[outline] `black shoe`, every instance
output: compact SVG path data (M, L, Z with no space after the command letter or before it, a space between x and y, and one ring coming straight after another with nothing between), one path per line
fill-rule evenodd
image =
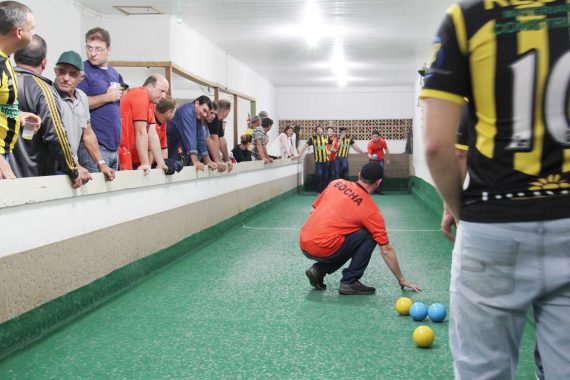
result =
M306 271L306 275L309 279L310 283L315 289L320 290L325 290L327 285L323 283L323 278L324 280L325 275L320 273L316 267L317 266L313 265Z
M345 295L367 295L375 293L375 288L367 286L362 284L358 281L350 284L345 284L341 283L339 287L339 293Z

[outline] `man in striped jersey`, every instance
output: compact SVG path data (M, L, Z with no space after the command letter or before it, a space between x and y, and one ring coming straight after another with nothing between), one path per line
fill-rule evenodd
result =
M329 156L331 152L327 149L327 144L333 144L333 140L327 136L323 136L324 130L322 126L316 126L316 134L308 140L298 156L301 157L308 146L314 146L315 165L317 178L317 194L320 195L327 186L328 182L327 183L329 160Z
M73 188L79 188L82 183L78 169L75 163L61 116L61 99L51 81L41 75L47 64L47 47L44 40L35 34L31 43L25 48L16 52L15 59L17 66L15 70L18 76L19 84L18 92L19 96L19 107L21 111L32 112L40 116L42 120L41 127L31 140L18 139L11 156L11 165L17 177L29 177L55 175L58 167L69 176Z
M11 179L16 178L9 165L10 153L17 141L21 123L24 126L26 118L41 125L41 119L36 115L30 113L22 112L18 109L18 82L9 58L14 52L25 47L29 44L34 33L34 18L31 10L23 4L13 1L0 2L0 179Z
M340 135L338 140L339 148L337 155L336 153L335 169L336 179L340 179L344 177L345 174L348 170L348 157L351 145L355 149L362 154L367 154L356 145L354 140L349 136L347 136L347 128L343 127L340 130Z

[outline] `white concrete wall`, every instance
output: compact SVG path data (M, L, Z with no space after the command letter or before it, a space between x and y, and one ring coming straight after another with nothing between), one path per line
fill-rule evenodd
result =
M420 86L419 77L414 86L414 95L413 106L414 110L413 121L413 140L414 144L413 149L413 163L416 176L433 185L434 183L429 171L425 157L423 130L424 119L423 121L424 112L423 107L417 105L421 102L418 100L422 87Z

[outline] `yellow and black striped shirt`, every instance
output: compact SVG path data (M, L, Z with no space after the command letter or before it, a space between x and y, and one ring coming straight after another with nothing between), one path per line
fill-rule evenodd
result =
M16 76L11 65L9 57L0 50L0 154L7 154L13 149L18 136L20 126L20 122L17 96L18 88Z
M321 163L329 161L327 153L327 144L331 144L333 143L332 139L328 138L327 136L321 135L315 135L309 139L306 143L306 147L313 146L314 148L315 162L319 162Z
M534 1L510 1L470 0L451 6L434 42L431 67L421 97L437 98L463 105L465 97L469 98L470 113L476 119L469 128L469 142L468 163L470 182L463 195L462 220L473 222L497 222L536 221L570 217L570 102L568 98L570 79L570 3L566 0Z
M338 141L339 145L339 150L336 156L339 157L348 157L349 152L350 148L350 145L354 144L355 142L352 138L347 136L341 140Z

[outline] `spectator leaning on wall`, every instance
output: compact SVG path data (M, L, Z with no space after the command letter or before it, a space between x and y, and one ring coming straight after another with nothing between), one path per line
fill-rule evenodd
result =
M121 145L125 145L131 154L133 169L143 170L145 175L150 173L151 165L148 154L149 147L157 163L157 168L168 170L161 152L160 140L156 130L156 123L154 113L154 107L150 104L156 104L165 97L169 87L168 81L161 75L157 74L153 74L147 78L142 87L140 87L130 90L121 100L121 110L122 128Z
M193 102L185 104L177 109L174 117L168 125L167 130L168 157L174 160L178 160L178 149L181 148L184 156L184 162L188 165L195 166L197 170L205 171L204 165L199 159L203 159L205 164L213 170L217 170L217 165L210 160L207 148L201 121L208 113L212 107L212 101L205 95L199 97Z
M230 173L233 167L230 157L225 136L225 130L223 123L228 116L231 109L231 104L227 99L222 99L217 102L217 108L215 117L208 125L210 137L206 139L210 153L210 158L220 166L225 167L227 164L228 170ZM222 157L220 154L221 151Z
M100 172L104 173L107 180L112 181L115 177L115 171L107 166L102 158L96 136L91 128L89 108L87 97L84 92L76 88L79 83L84 79L84 65L79 54L73 51L63 52L58 61L54 70L56 77L54 84L62 100L62 120L65 127L73 156L76 161L80 142L82 142L93 160L95 161ZM78 165L83 184L92 177L86 169Z
M10 55L29 44L34 34L34 18L31 10L23 4L13 1L0 2L0 179L11 179L16 178L9 165L10 157L10 152L14 147L18 139L20 127L25 125L27 119L39 123L34 132L38 130L41 124L41 119L36 115L18 110L18 81L10 62Z
M119 75L115 69L108 65L108 58L111 53L111 39L107 30L100 28L95 28L88 31L86 35L86 51L88 59L85 63L85 70L86 78L78 86L88 97L92 129L97 137L101 155L107 166L115 170L119 170L118 149L121 138L121 115L119 101L122 95ZM79 146L79 163L91 173L95 173L99 171L96 164L83 144Z
M78 170L75 164L70 145L67 139L67 134L63 124L61 114L62 104L59 96L51 81L41 75L47 64L47 46L44 40L36 35L27 47L16 52L15 59L17 66L15 70L18 74L19 84L18 89L20 110L27 112L32 112L40 116L43 122L39 130L31 140L23 139L18 139L11 157L11 165L17 177L29 177L55 175L58 167L71 178L72 188L79 188L82 183Z
M167 96L154 106L154 112L156 123L156 129L158 137L159 137L162 155L164 159L168 158L167 140L166 133L167 127L167 123L174 117L176 110L177 106L177 102L171 97ZM149 162L153 162L154 158L149 148Z

